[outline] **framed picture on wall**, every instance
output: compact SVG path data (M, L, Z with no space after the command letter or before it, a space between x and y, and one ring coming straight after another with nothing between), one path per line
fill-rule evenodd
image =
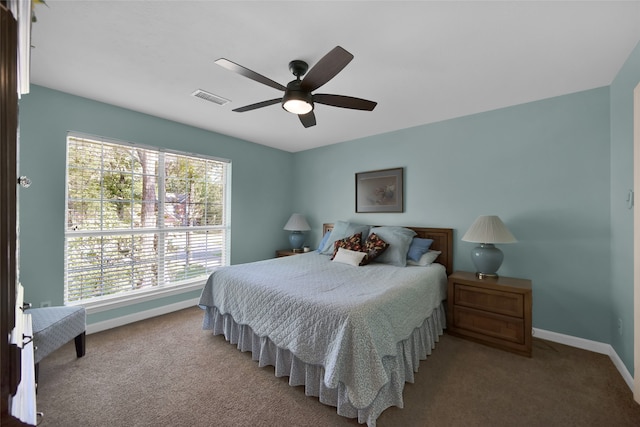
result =
M394 168L381 170L357 173L355 175L356 207L356 212L361 213L373 212L377 213L384 212L403 212L403 168Z

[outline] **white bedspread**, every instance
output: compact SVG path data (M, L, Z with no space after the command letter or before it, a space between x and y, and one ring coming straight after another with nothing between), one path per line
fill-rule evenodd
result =
M346 387L349 400L355 408L364 408L371 404L380 390L389 380L383 364L383 357L397 355L397 343L408 338L415 328L420 327L446 297L446 272L443 266L436 264L426 267L396 267L374 263L363 268L331 262L329 257L315 253L305 254L222 268L212 274L203 290L199 304L202 308L216 307L220 314L230 314L237 323L250 326L255 334L262 337L267 336L279 347L288 350L305 363L324 366L326 387L336 388L341 381ZM211 319L205 315L204 329L212 329Z

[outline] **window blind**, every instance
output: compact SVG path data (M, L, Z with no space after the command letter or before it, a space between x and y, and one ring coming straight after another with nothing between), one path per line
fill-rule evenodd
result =
M230 226L227 211L229 196L228 176L231 162L186 153L168 152L127 143L122 143L70 134L67 138L67 161L65 235L65 302L83 301L168 286L178 286L209 275L217 266L228 265L228 243Z

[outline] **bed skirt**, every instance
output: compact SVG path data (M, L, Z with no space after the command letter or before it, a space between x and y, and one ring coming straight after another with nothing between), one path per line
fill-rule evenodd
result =
M290 386L305 385L305 395L317 397L321 403L336 407L339 415L349 418L356 418L360 424L366 423L370 427L375 427L377 418L387 408L392 406L403 407L403 390L405 382L414 382L414 373L418 371L419 363L430 355L445 327L446 319L443 305L441 303L428 318L406 339L397 343L395 356L384 357L383 365L390 380L379 391L374 400L365 408L355 408L348 399L346 387L340 382L337 388L326 387L323 380L325 373L323 366L308 364L298 358L288 350L279 348L267 337L258 337L248 325L238 325L229 314L221 315L216 307L202 307L206 310L202 329L212 330L214 335L224 334L226 340L235 345L243 352L251 351L253 360L258 361L260 367L274 365L276 377L288 376Z

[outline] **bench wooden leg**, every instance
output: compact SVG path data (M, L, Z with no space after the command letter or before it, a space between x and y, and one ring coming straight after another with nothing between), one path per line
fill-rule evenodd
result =
M85 348L86 334L87 333L83 332L81 334L75 337L75 345L77 357L83 357L85 354Z

